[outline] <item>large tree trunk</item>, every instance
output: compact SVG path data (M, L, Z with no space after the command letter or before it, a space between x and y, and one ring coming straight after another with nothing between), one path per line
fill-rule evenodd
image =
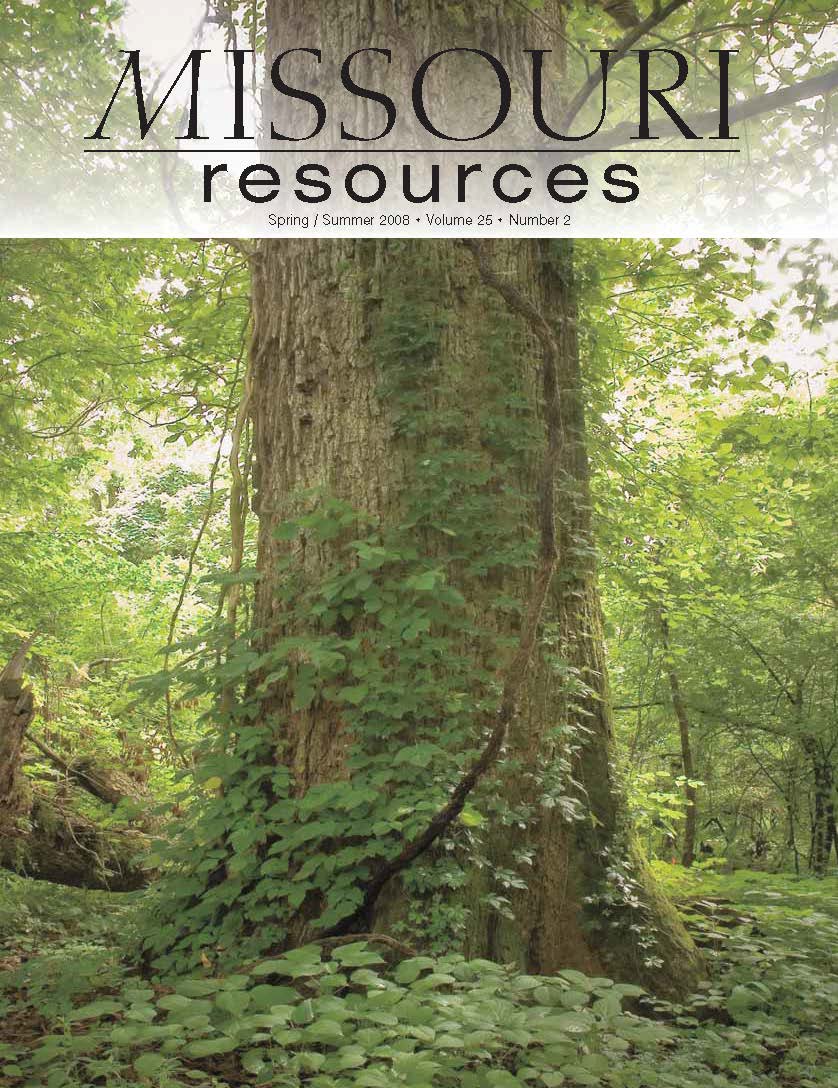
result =
M556 506L560 531L560 565L544 627L554 644L536 663L511 734L499 782L504 808L526 807L527 829L510 831L499 814L483 837L488 863L470 882L460 902L468 914L463 944L469 953L516 961L531 971L551 972L569 966L638 979L666 993L692 985L700 968L693 948L673 910L654 887L634 841L612 766L613 740L593 553L582 396L569 246L557 263L554 249L537 241L492 244L488 252L493 266L555 320L561 342L562 466ZM500 338L509 365L505 378L530 405L519 421L523 433L537 415L531 330L482 282L468 249L456 243L344 242L263 243L254 270L253 410L260 528L258 627L275 635L286 632L273 574L293 547L300 569L313 576L333 559L327 546L278 541L276 527L301 511L301 493L323 489L373 516L383 527L397 525L409 502L411 465L422 453L394 428L395 409L382 391L384 363L376 354L378 326L388 305L410 304L410 284L422 283L422 306L431 298L446 318L433 358L426 359L426 396L441 414L465 404L476 425L457 436L462 448L483 456L487 465L486 493L498 487L495 508L499 521L509 517L500 468L485 434L476 426L487 398L486 350L493 337ZM348 739L336 708L325 702L290 716L283 695L264 703L264 720L286 719L282 749L298 792L345 777ZM492 592L527 597L528 578L500 570L479 581L464 574L459 586L478 608L491 609ZM582 819L569 819L566 806L542 804L544 768L565 758L577 786L565 787L585 809ZM517 870L527 891L507 890L514 919L492 906L489 874ZM379 904L375 924L388 926L403 918L406 898L392 889ZM492 621L501 633L516 637L517 613L496 608ZM531 497L534 465L525 458L520 470ZM438 539L416 539L420 548L445 548ZM532 864L521 873L521 851L531 854Z
M422 486L425 503L438 502L441 532L418 523L413 536L418 553L440 558L477 619L494 631L496 655L509 661L531 587L528 569L494 558L479 575L467 560L450 563L471 530L493 545L493 521L508 544L526 550L537 524L535 485L542 446L538 378L540 346L532 324L489 284L468 248L457 242L311 241L261 242L253 265L254 328L251 367L256 507L260 519L256 627L262 631L262 650L301 628L289 629L280 585L289 555L300 580L315 580L336 561L337 545L300 535L291 543L278 538L277 527L316 505L312 494L329 494L364 512L385 532L412 521ZM637 848L613 770L613 736L592 541L589 485L571 253L533 240L486 246L487 264L553 324L560 349L561 460L556 498L560 556L537 653L499 767L491 766L475 797L490 821L481 833L484 864L470 875L465 888L435 895L419 909L448 908L461 920L460 942L467 953L514 961L532 971L553 972L565 966L632 978L668 994L691 988L701 970L697 954L672 908L657 891ZM267 54L273 57L292 38L317 42L332 63L360 44L399 41L393 68L452 45L479 45L503 57L517 77L527 34L510 10L469 3L452 11L428 1L406 9L342 0L336 6L269 0ZM279 728L279 752L291 771L294 795L349 777L347 758L353 742L338 706L323 697L296 712L282 683L262 699L260 721ZM417 887L389 883L368 922L376 928L404 924ZM419 470L442 445L451 454L452 477L446 503ZM296 938L310 938L322 903L305 901L300 908ZM414 368L407 406L393 390L392 369ZM404 419L412 413L437 414L438 426L418 435ZM458 482L456 465L484 470L483 484ZM503 665L480 643L476 663L495 670ZM435 101L449 101L464 88L441 85ZM480 748L480 717L476 710L471 748ZM318 842L311 851L333 853L341 844ZM550 3L547 14L561 24L561 4ZM444 854L437 842L421 864ZM428 779L429 796L439 796L439 783ZM499 891L511 909L498 910Z

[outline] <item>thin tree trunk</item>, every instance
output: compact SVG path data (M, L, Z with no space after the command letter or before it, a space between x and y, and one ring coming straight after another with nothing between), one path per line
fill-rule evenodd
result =
M666 670L673 710L675 714L679 729L682 770L685 778L684 791L686 803L685 821L681 855L681 865L687 868L691 867L695 859L697 816L697 791L693 784L695 773L691 741L690 722L680 683L680 679L673 660L672 655L669 624L665 615L661 613L659 619L662 644L666 660Z
M828 755L818 741L810 736L803 736L802 745L810 763L812 774L812 800L810 868L815 875L821 877L827 874L833 843L838 856L838 841L836 837L834 768Z
M795 874L800 876L800 856L797 841L796 796L794 777L791 768L788 775L785 793L788 833L787 844L793 855Z

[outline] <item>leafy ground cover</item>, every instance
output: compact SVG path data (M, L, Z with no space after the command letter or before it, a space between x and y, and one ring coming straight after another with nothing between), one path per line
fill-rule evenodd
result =
M824 1088L838 1084L838 879L812 880L743 871L729 875L658 864L658 875L677 899L709 962L709 981L681 1007L648 1000L638 988L566 971L557 978L530 977L486 961L406 955L378 942L308 947L245 966L227 976L147 980L125 965L136 898L78 891L7 876L0 878L0 1080L4 1086L212 1086L269 1085L320 1088L438 1088L512 1088L516 1085L627 1088L769 1088Z

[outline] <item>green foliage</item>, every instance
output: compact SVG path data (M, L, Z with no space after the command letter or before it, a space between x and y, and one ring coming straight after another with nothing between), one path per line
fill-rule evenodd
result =
M686 1084L798 1085L808 1088L834 1083L838 1070L838 882L789 878L744 871L729 876L710 872L687 872L678 866L655 865L663 885L685 902L686 918L716 965L711 982L685 1006L674 1010L680 1031L678 1052L672 1057L672 1069L680 1070Z
M522 330L491 305L467 345L459 343L453 306L432 254L405 247L403 283L363 299L380 386L399 439L397 508L386 525L322 492L288 496L275 570L226 572L227 470L216 473L238 394L247 310L241 267L219 248L162 242L138 248L69 242L9 247L0 319L6 349L0 481L10 501L0 523L0 631L8 650L23 630L41 630L29 668L43 714L34 727L63 751L123 767L136 757L156 800L173 801L172 767L185 747L183 792L152 859L166 874L143 903L140 938L150 981L120 960L134 917L90 896L11 881L0 890L9 1035L0 1035L9 1078L54 1084L450 1084L470 1088L518 1083L680 1088L815 1088L833 1077L835 918L825 902L833 887L659 870L680 897L731 896L745 924L727 934L722 910L686 912L714 967L711 984L680 1007L656 1006L669 1031L620 1009L615 984L567 974L550 981L454 956L477 900L497 920L512 917L511 899L526 891L532 854L525 841L503 866L491 863L496 838L528 827L540 806L556 808L586 848L597 833L576 778L585 743L586 679L559 657L562 633L546 622L540 652L561 682L562 708L534 769L505 756L491 785L474 793L447 841L406 874L400 937L434 955L395 966L380 963L374 947L284 949L353 914L369 873L424 827L481 743L497 701L497 667L508 652L534 550L527 509L538 422ZM653 852L683 821L682 777L670 767L678 736L666 699L666 671L678 668L694 723L702 812L722 821L715 854L740 860L761 820L773 836L772 864L791 863L783 821L794 822L804 865L814 754L834 763L834 570L828 547L834 530L835 391L814 368L811 398L783 359L777 339L796 307L816 345L832 309L818 247L786 253L789 298L736 306L759 288L753 254L707 241L692 246L636 242L581 245L582 333L617 703L633 709L619 720L633 813ZM603 876L587 895L586 925L618 928L644 957L655 953L627 858L591 850L588 860ZM343 732L348 775L319 782L295 757L295 745L317 721ZM168 703L138 703L132 680L151 669L183 590L167 671L146 686L168 695ZM278 627L256 630L247 611L257 577L272 579ZM67 780L28 752L26 771L41 790L66 798ZM242 589L242 618L233 632L217 601L231 585ZM652 619L663 603L673 626L673 648L664 653ZM101 823L112 821L97 802L73 800ZM803 684L799 716L787 695Z
M21 878L8 873L0 873L0 961L4 965L0 977L0 1007L7 1012L19 1004L22 991L26 993L26 1003L48 1019L61 1019L69 1016L78 1001L94 996L104 988L120 985L123 974L117 950L130 928L134 896L84 891Z
M623 1010L623 1000L641 994L640 988L567 971L552 979L520 975L488 961L466 961L460 956L407 958L390 970L371 945L359 942L336 948L326 957L318 945L309 945L228 976L181 979L164 991L130 982L113 998L84 1003L66 1017L66 1030L47 1037L27 1060L33 1072L48 1065L64 1070L64 1079L51 1075L49 1085L72 1084L83 1077L127 1075L156 1076L165 1084L186 1084L195 1065L222 1078L233 1073L251 1083L332 1087L439 1084L478 1088L519 1084L592 1085L633 1047L647 1047L668 1035L663 1028Z
M186 706L174 691L167 706L138 706L132 680L158 667L157 650L169 640L170 615L180 600L180 621L191 624L216 611L218 588L198 582L207 566L224 563L229 533L225 520L228 477L224 468L209 478L213 458L230 427L231 406L238 395L249 310L241 262L220 246L173 241L126 244L60 240L3 242L0 329L4 350L0 370L0 485L5 499L0 517L0 633L4 662L25 634L38 632L26 669L40 711L31 731L67 761L86 760L134 775L138 791L147 785L156 799L170 797L172 769L200 737L199 706ZM79 790L71 792L65 772L37 752L25 766L39 790L99 821L112 819L108 809ZM25 18L40 17L29 5Z
M709 849L742 865L757 856L771 866L816 864L808 839L809 810L814 808L815 774L835 775L836 723L831 692L835 682L834 557L834 473L825 467L836 441L834 370L828 321L834 319L835 292L830 251L822 245L743 244L730 250L710 241L694 247L655 245L643 259L651 271L646 285L609 287L627 354L620 367L626 392L612 412L601 459L598 494L606 608L610 620L612 679L632 787L645 821L649 850L672 852L662 841L672 817L647 804L649 783L672 795L683 772L668 673L677 673L688 714L698 788L699 835ZM675 251L681 253L679 282L662 295L658 275L666 277ZM666 615L671 634L668 652L661 643L660 616ZM770 288L756 277L766 266L775 281ZM677 372L667 360L677 351ZM752 783L742 799L741 781Z
M39 955L3 977L8 1023L22 1024L27 1016L45 1016L46 1025L32 1046L14 1046L0 1030L0 1055L9 1084L74 1088L87 1084L161 1086L259 1084L337 1088L399 1084L489 1088L518 1085L624 1088L828 1088L838 1070L836 956L838 945L838 887L834 881L797 880L747 872L726 876L659 864L655 871L665 887L683 903L686 919L711 958L712 979L680 1006L650 1000L637 988L567 970L552 978L526 976L488 961L468 961L457 955L393 957L393 947L361 941L329 946L309 945L217 975L206 971L152 983L120 974L106 947L124 913L113 914L115 897L77 893L78 917L63 930L57 898L44 885L16 880L3 892L2 904L15 894L38 925ZM76 974L49 945L78 938ZM91 976L97 955L107 974L96 982Z
M679 832L685 815L686 803L683 793L676 788L683 784L683 779L676 778L672 782L672 776L666 771L653 772L639 772L631 776L628 785L628 801L634 827L640 837L649 836L660 830L673 837ZM670 781L675 788L669 788Z
M288 628L307 632L278 639L261 655L246 644L209 675L215 685L244 684L251 700L237 708L228 744L202 759L199 780L223 783L223 790L203 802L200 817L176 847L174 876L162 886L162 910L189 933L159 963L166 970L233 941L239 957L243 932L249 954L257 954L286 940L290 921L305 901L312 907L312 926L323 929L353 913L360 903L360 885L373 864L398 852L404 840L413 838L445 800L450 785L480 739L472 734L475 691L484 691L477 711L490 714L496 698L491 665L492 633L478 626L438 560L421 555L409 538L375 531L357 538L358 514L335 500L323 500L309 516L283 526L279 535L291 541L303 533L313 546L348 535L352 537L335 550L335 562L313 586L300 579L299 565L290 557L280 593ZM280 690L279 713L290 717L324 705L334 706L348 735L347 780L314 786L295 797L289 768L275 757L282 738L278 727L252 724L261 706ZM154 925L147 944L157 954L164 952L172 931ZM460 833L467 840L479 816L465 817ZM199 846L201 863L196 870L191 863Z
M75 889L27 879L5 872L0 872L0 951L4 954L20 951L32 956L47 946L72 941L113 946L124 936L126 919L131 912L134 896Z

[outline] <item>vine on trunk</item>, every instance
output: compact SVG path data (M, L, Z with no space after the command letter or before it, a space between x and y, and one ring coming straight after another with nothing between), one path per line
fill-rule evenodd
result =
M456 858L479 851L481 832L497 801L481 785L494 769L511 774L513 763L503 746L542 633L542 614L557 560L554 496L560 443L556 335L531 302L501 281L481 249L473 252L491 318L467 345L474 357L444 348L452 327L447 283L422 267L422 249L403 247L404 279L373 306L371 348L380 376L380 393L399 443L411 454L395 523L386 525L324 492L297 498L301 514L278 529L287 549L279 571L272 572L283 626L268 639L254 630L238 637L219 668L210 632L196 639L197 670L190 682L224 695L221 739L200 762L198 773L209 793L172 856L173 864L147 944L150 955L167 970L235 946L255 955L302 940L368 930L380 894L395 876L422 884L425 898L466 880ZM305 786L283 739L290 722L298 734L315 715L332 721L344 753L345 773ZM545 762L542 787L555 804L570 766L565 758ZM541 425L537 421L527 355L535 346L540 377ZM481 407L477 416L463 400L473 370L481 375ZM542 463L532 494L519 481L530 478L534 460ZM502 815L525 823L531 814L520 804ZM303 555L318 555L317 569L300 562ZM530 528L533 502L538 512L537 533ZM515 874L498 872L497 879L515 882Z

